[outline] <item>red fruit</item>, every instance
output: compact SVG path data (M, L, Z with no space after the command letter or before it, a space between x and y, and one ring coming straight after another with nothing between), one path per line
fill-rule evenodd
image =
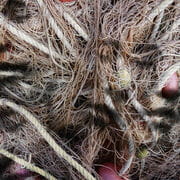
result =
M167 81L165 85L162 89L162 97L167 98L172 98L176 96L178 92L179 87L178 86L178 78L177 73L174 73Z
M119 176L118 177L118 173L117 170L118 172L120 168L118 167L116 167L116 165L112 163L105 163L98 169L98 173L100 176L100 180L124 180L124 178Z

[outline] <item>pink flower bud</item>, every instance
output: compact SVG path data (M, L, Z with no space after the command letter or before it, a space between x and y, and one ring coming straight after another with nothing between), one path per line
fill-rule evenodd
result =
M165 85L162 89L162 97L167 98L171 98L175 97L178 93L178 88L179 90L178 83L178 78L177 73L174 73L167 81L165 84Z

